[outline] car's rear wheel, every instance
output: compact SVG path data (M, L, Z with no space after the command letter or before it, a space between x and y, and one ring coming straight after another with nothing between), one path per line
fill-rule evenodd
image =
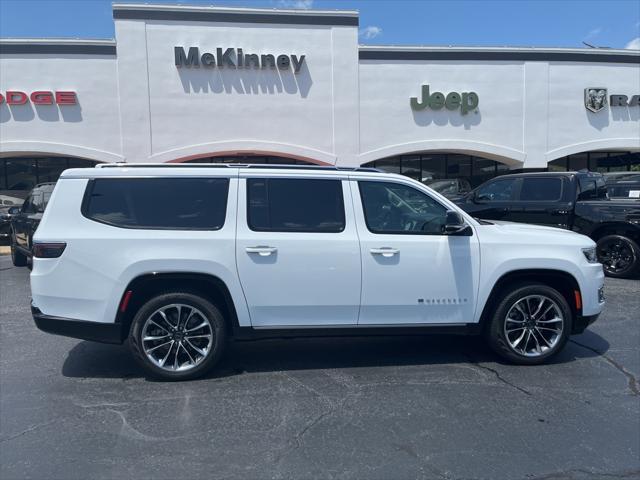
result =
M12 233L10 244L11 257L13 265L18 267L22 267L27 266L28 262L27 256L22 253L18 248L16 244L16 240L14 235Z
M607 276L618 278L626 278L635 274L640 268L640 246L633 240L625 236L616 234L602 237L597 242L597 255L599 262L603 264L604 271Z
M521 364L540 364L554 355L564 347L572 327L572 312L567 301L561 293L551 287L541 284L520 285L503 291L491 318L486 332L487 340L494 351L511 362Z
M218 361L224 348L226 331L224 319L220 312L212 303L198 295L186 292L164 293L151 299L144 304L134 317L129 338L130 347L137 361L153 376L166 380L184 380L196 378L208 372Z

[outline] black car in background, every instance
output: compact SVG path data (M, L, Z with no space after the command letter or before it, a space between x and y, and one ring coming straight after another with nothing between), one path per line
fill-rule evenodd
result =
M610 198L625 198L640 201L640 172L612 172L604 174L604 176L608 193Z
M21 207L10 207L8 212L10 216L10 241L12 261L15 266L27 266L29 260L32 256L32 243L33 236L38 226L54 188L55 183L43 183L34 187L25 200Z
M0 193L0 244L5 244L8 242L10 234L10 220L11 216L8 210L12 207L21 206L23 202L23 199L10 195Z
M640 202L625 200L609 199L604 177L599 173L581 171L577 172L547 172L504 175L487 181L455 203L472 215L482 219L537 224L572 230L590 237L597 243L597 256L608 276L624 278L632 276L640 271Z

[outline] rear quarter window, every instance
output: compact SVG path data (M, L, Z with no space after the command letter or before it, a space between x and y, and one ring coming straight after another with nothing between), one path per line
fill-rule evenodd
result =
M559 201L562 197L562 189L563 181L561 178L543 177L526 177L522 179L522 184L519 199L521 201Z
M228 178L99 178L89 182L83 203L82 212L85 217L95 221L123 228L154 229L215 230L221 229L225 221L229 183Z

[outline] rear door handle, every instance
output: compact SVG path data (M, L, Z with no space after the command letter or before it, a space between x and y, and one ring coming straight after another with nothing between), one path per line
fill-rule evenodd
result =
M246 247L246 249L245 249L247 253L256 253L260 255L261 256L268 256L278 251L276 247L264 246L256 246L254 247Z
M379 248L372 248L370 249L370 253L376 255L381 255L385 257L391 257L399 253L399 250L394 248L388 247L383 247Z

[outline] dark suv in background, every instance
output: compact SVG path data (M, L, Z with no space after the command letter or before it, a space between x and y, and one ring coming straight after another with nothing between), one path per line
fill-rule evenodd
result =
M597 242L597 256L608 276L626 278L640 272L640 201L609 199L604 176L600 173L581 171L577 172L546 172L505 175L489 180L456 202L464 210L481 219L537 224L572 230L590 237Z
M9 212L10 208L22 206L24 199L2 193L0 193L0 245L8 244L10 235L10 223L11 215Z
M12 261L15 266L27 266L32 254L33 236L39 224L48 202L55 186L55 183L45 183L36 185L25 200L21 207L18 206L9 208L8 213L10 220L10 241Z

